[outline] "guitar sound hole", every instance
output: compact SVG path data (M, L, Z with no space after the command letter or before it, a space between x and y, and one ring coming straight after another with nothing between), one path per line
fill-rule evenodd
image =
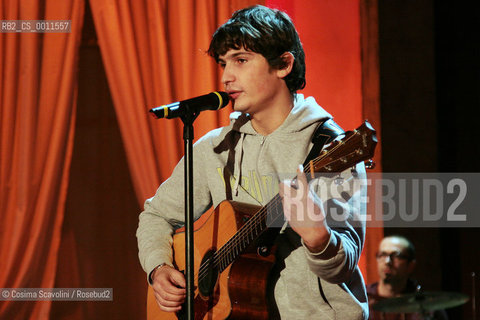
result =
M216 267L213 261L213 257L215 252L214 250L209 250L204 256L201 263L198 280L198 287L201 295L205 297L211 296L213 294L218 277L218 267Z

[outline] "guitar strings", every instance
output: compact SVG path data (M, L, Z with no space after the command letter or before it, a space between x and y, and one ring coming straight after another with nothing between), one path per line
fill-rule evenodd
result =
M275 206L275 211L278 215L278 208L281 203L280 197L278 194L264 207L263 207L248 220L231 239L230 239L219 249L213 254L213 263L215 267L220 267L219 274L230 265L235 259L250 243L250 235L254 240L258 233L253 236L252 232L257 231L257 227L260 227L260 233L263 232L261 223L266 223L266 215L270 208L270 207ZM316 165L325 158L333 153L351 139L357 135L357 130L354 133L342 140L326 153L312 160L313 165ZM212 262L210 257L200 265L198 274L193 275L200 281L204 279ZM340 159L334 159L323 166L325 167L335 162L340 161ZM310 167L306 167L305 171L306 175L310 173ZM245 247L239 247L240 242ZM275 216L275 220L279 218L279 216ZM231 261L228 261L229 255ZM346 155L352 154L352 152Z

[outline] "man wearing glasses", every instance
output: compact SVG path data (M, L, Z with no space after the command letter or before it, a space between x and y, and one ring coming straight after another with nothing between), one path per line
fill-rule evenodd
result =
M422 315L410 313L387 313L376 311L371 308L375 303L381 300L400 296L404 294L414 293L418 283L410 277L414 270L416 264L415 251L414 245L406 238L402 236L395 235L386 237L381 242L376 256L377 260L377 268L379 276L379 282L373 283L367 286L370 310L370 320L412 320L423 319ZM439 320L447 319L446 313L442 310L434 312L432 319Z

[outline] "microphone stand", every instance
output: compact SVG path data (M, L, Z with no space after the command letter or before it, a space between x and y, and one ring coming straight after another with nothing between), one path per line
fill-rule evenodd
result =
M215 104L212 105L212 99L219 99L214 101L219 104L217 110L225 106L229 99L226 93L213 92L207 95L151 109L150 112L157 118L169 118L180 117L184 125L183 131L184 149L184 179L185 213L185 267L186 291L186 312L184 308L176 314L179 319L184 319L186 314L186 319L190 320L194 320L194 253L193 222L194 218L193 189L193 144L194 136L193 123L201 111L211 109ZM198 104L206 104L206 108L199 108Z
M193 213L194 209L193 198L193 144L194 136L193 123L199 114L194 112L186 112L186 115L180 117L184 125L183 135L184 145L184 151L185 155L184 160L184 178L185 208L185 253L186 263L185 267L186 287L186 298L187 320L194 320L194 252L193 223L194 217Z

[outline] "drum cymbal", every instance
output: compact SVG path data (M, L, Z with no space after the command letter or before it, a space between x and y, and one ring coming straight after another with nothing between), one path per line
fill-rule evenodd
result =
M466 303L469 299L467 295L461 293L449 292L422 292L418 293L407 294L397 297L385 299L371 305L374 310L386 312L409 313L440 310L455 307Z

